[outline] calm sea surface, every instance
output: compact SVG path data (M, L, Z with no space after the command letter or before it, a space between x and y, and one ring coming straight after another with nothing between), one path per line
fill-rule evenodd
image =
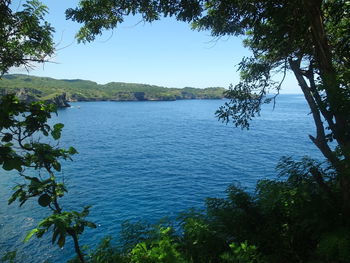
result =
M257 180L265 178L276 178L275 166L282 156L292 156L296 158L306 155L320 157L317 151L308 138L308 134L314 134L313 124L303 97L299 95L280 95L275 110L270 106L265 107L261 117L254 120L249 131L244 131L222 123L215 118L214 113L224 100L192 100L168 102L96 102L72 103L72 108L60 110L52 122L63 122L65 126L60 146L74 146L80 153L74 157L74 162L65 163L61 174L69 188L69 192L63 199L64 209L77 209L85 205L92 205L90 219L98 224L98 228L85 232L81 239L82 243L94 246L103 237L107 235L118 236L121 222L125 220L148 220L153 222L164 216L175 217L177 213L191 207L203 208L205 197L223 197L225 190L229 184L236 182L252 190ZM49 212L44 208L40 208L35 201L27 203L19 209L17 203L7 206L7 200L18 177L15 173L9 174L0 169L0 255L5 251L18 250L19 262L43 262L46 258L53 262L64 262L74 254L70 241L63 250L50 245L50 235L41 239L34 238L26 244L22 242L26 232L34 227Z

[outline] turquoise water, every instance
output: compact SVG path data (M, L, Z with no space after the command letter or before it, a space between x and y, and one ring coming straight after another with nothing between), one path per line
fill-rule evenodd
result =
M74 146L80 153L74 157L74 162L65 163L62 174L69 189L69 193L63 200L65 209L76 209L85 205L92 205L90 220L98 224L98 228L86 232L81 239L83 244L95 244L106 235L118 236L121 222L125 220L148 220L152 222L164 216L174 217L179 212L191 207L203 208L205 197L222 197L227 186L236 181L250 190L260 178L276 178L275 166L282 156L292 156L296 158L306 155L320 157L316 149L308 138L308 134L313 134L314 128L309 112L302 95L280 95L274 111L271 105L265 107L261 117L254 120L249 131L244 131L218 122L214 115L215 110L225 102L221 100L194 100L163 102L94 102L72 103L73 107L59 111L59 115L54 120L65 124L60 146ZM34 227L48 211L44 208L39 208L35 202L29 203L19 209L16 204L6 206L10 191L18 176L0 171L0 252L17 249L20 256L20 262L42 262L46 259L56 262L64 262L74 254L69 242L63 250L51 245L49 235L41 240L34 238L25 245L22 241L26 231Z

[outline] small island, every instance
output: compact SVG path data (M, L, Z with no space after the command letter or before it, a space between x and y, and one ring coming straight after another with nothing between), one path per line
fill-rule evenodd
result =
M0 96L9 93L14 93L23 101L30 102L40 100L47 101L55 104L60 107L69 107L69 102L86 101L169 101L189 99L220 99L224 98L224 93L225 89L221 87L213 87L201 89L197 88L187 87L181 89L177 88L168 88L159 86L144 84L113 82L102 85L92 81L76 79L72 80L64 79L60 80L44 77L40 77L18 74L9 74L3 76L0 82Z

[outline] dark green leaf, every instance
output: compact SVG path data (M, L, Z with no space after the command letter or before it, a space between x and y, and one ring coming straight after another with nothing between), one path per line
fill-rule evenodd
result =
M56 241L57 237L59 233L59 230L58 229L54 231L52 238L52 243L53 245Z
M57 171L60 172L61 170L61 164L58 162L56 161L52 163L53 168Z
M59 124L55 124L53 127L53 131L51 133L52 137L56 140L58 140L61 136L61 132L64 126L62 123L57 123Z
M13 136L12 134L8 133L7 133L3 136L2 141L5 142L10 142L12 140Z
M4 160L3 167L3 169L9 171L15 169L19 171L22 171L22 166L21 168L22 162L19 158L14 158L12 159L8 159Z
M65 243L65 235L63 235L61 234L57 243L58 243L58 244L61 249L64 245Z
M38 200L39 205L43 206L44 207L48 206L51 202L51 198L48 194L44 194L40 196Z

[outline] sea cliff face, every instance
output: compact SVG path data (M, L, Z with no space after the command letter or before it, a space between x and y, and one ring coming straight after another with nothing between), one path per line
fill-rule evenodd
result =
M61 108L66 107L70 107L70 103L69 105L67 98L66 93L63 93L63 94L55 96L55 97L49 100L45 100L48 102L54 104L58 107Z
M9 94L15 94L18 98L21 101L27 103L35 102L40 100L41 92L37 90L33 89L19 88L21 89L10 90L4 89L0 89L0 97ZM55 104L58 108L69 107L71 107L70 106L67 99L66 93L63 93L60 95L53 96L51 99L43 99L44 101L49 103L51 104Z

